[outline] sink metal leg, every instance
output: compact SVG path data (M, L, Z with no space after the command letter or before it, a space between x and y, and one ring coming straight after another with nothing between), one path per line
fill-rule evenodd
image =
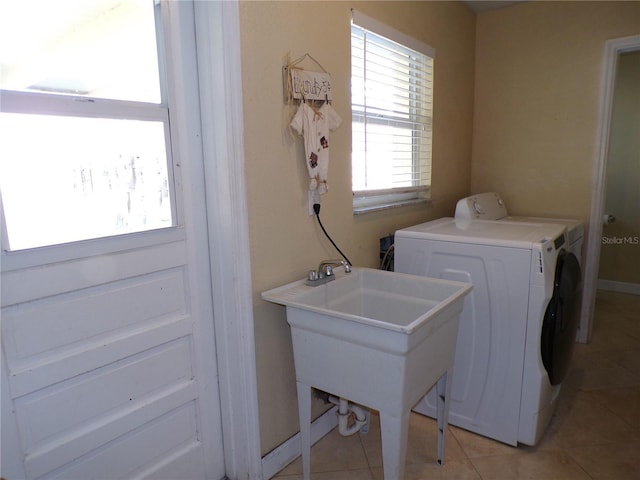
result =
M301 451L304 480L310 480L310 455L311 443L310 439L311 419L311 387L298 382L297 385L298 407L300 431Z
M436 387L437 404L436 408L437 424L438 429L437 438L437 461L441 466L444 462L444 452L448 421L449 406L451 387L451 382L446 381L450 378L449 372L445 372L437 382Z
M404 478L404 474L410 414L410 410L403 412L400 418L392 416L380 411L380 422L382 445L383 466L384 480L398 480Z

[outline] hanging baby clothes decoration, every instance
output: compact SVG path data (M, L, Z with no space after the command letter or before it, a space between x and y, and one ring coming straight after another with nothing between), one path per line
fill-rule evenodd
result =
M330 132L336 130L340 125L342 120L337 113L329 103L325 103L317 110L304 101L299 107L290 124L291 128L299 134L303 136L307 167L310 179L309 191L317 190L320 195L328 192L327 179L329 160L329 144Z

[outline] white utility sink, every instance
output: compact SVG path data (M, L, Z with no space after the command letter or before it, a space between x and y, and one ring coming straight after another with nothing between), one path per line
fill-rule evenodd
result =
M385 480L401 480L403 476L410 409L437 383L438 395L438 462L442 463L451 384L450 377L454 359L459 317L463 304L463 298L473 287L469 284L364 268L353 268L350 274L335 268L335 280L318 286L307 286L303 279L262 293L262 299L286 306L287 320L291 328L297 384L304 477L309 480L310 421L311 387L380 411L384 472Z

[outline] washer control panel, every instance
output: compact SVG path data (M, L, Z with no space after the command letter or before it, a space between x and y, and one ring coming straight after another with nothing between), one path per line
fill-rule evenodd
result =
M503 201L497 193L493 192L486 192L461 199L457 203L455 213L455 219L463 219L498 220L507 216L507 211Z

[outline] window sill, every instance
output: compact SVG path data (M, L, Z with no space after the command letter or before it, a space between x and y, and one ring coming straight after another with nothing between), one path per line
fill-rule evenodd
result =
M411 205L426 204L431 204L431 199L425 198L419 198L417 199L403 200L384 203L374 205L362 206L353 206L353 215L359 215L374 212L392 209Z

